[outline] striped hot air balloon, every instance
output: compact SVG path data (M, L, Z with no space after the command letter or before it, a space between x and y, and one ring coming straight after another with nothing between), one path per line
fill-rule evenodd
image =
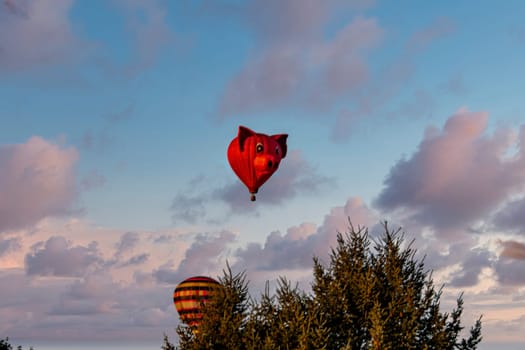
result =
M209 300L218 286L220 286L219 282L209 277L201 276L195 276L187 279L178 284L174 290L173 299L174 305L182 321L192 327L197 327L202 317L201 308L201 302L205 303Z

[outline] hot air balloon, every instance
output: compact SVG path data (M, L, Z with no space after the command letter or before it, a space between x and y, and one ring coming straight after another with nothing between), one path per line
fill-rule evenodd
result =
M227 155L231 168L248 189L251 195L251 200L255 201L255 195L260 187L269 179L278 168L281 160L286 157L287 149L287 134L268 135L254 132L250 129L239 125L238 134L231 142L228 148Z
M187 279L178 284L175 289L173 295L173 299L174 305L179 315L181 320L193 328L196 328L199 324L202 318L201 303L206 303L214 293L214 291L221 285L217 281L209 277L201 276L195 276Z

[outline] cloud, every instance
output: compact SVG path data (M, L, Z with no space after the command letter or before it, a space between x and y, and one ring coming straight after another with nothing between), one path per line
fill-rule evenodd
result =
M525 197L518 199L509 201L505 204L503 208L496 213L493 222L498 228L507 230L516 231L522 234L525 230L525 215L522 213L525 213ZM522 157L525 157L523 154Z
M393 111L393 114L404 118L417 119L422 119L430 117L432 112L436 105L436 103L432 95L427 91L423 89L416 89L413 93L410 100L402 103L398 108L399 109Z
M101 127L95 130L91 129L85 131L79 140L79 147L83 150L92 151L96 153L103 154L107 153L115 144L117 140L115 136L117 128L127 121L131 119L135 112L135 107L133 103L130 103L118 110L110 112L104 115L101 123Z
M456 29L455 23L451 19L444 17L440 17L436 19L431 24L422 30L415 32L408 41L406 45L406 50L409 52L417 52L421 51L429 45L429 44L437 39L444 37L453 33Z
M297 150L289 151L285 159L281 162L278 170L260 189L257 195L258 201L247 206L250 196L245 186L232 174L235 180L221 187L209 188L200 193L196 191L195 181L204 182L202 177L192 181L184 192L179 192L174 198L171 205L172 217L175 222L182 221L190 223L195 223L207 216L210 203L218 201L225 203L230 210L231 215L251 213L257 214L257 210L261 205L270 206L276 206L291 200L304 194L317 194L320 190L334 185L334 180L319 173L316 167L307 162L303 157L301 152ZM215 218L208 218L214 223L222 220Z
M28 253L25 258L26 272L29 275L71 277L77 277L82 276L102 262L96 243L91 244L87 247L83 246L72 246L63 236L53 236L44 243L42 241L34 246L32 252Z
M92 171L88 173L84 176L83 177L80 184L82 189L85 190L90 190L104 186L104 185L106 181L105 177L96 170L92 170Z
M223 118L230 117L235 114L247 113L262 110L271 106L283 105L295 98L294 94L298 93L298 89L303 86L306 69L301 61L299 52L288 48L274 49L274 50L252 60L228 83L222 96L218 114Z
M243 66L226 85L218 107L217 115L224 119L241 114L257 113L279 107L305 108L306 112L321 111L323 116L335 112L335 120L332 130L332 139L337 142L347 141L359 120L372 116L390 114L406 116L430 115L435 105L433 96L420 87L415 89L414 99L406 102L391 112L383 110L400 89L404 88L415 70L414 58L435 41L452 33L456 26L450 19L441 17L410 36L399 56L385 65L385 69L370 73L369 58L373 51L379 47L385 32L375 18L356 15L355 7L345 6L343 2L320 3L315 1L262 2L256 0L250 5L239 11L252 31L260 49L256 52L251 52ZM326 26L336 15L346 19L340 26L327 32ZM450 88L460 89L459 83ZM353 20L348 20L350 14L354 14Z
M105 118L109 124L108 126L119 124L131 119L135 112L135 107L134 103L130 103L122 109L118 111L110 113L105 116Z
M74 281L60 296L59 300L50 310L50 315L80 315L84 316L110 312L114 303L115 296L122 292L122 286L112 280L111 276L106 273L88 274L84 279Z
M321 4L315 0L253 0L246 2L219 2L212 0L203 0L199 8L201 15L206 15L226 17L232 20L240 22L253 34L257 43L264 47L282 41L286 42L309 41L312 36L324 34L321 31L332 16L345 14L355 11L363 11L375 5L376 0L326 0Z
M80 147L84 150L96 152L101 154L107 150L110 146L114 144L114 136L109 133L108 130L105 129L100 131L86 130L83 134L79 142Z
M60 64L77 58L86 53L87 44L75 35L69 16L70 11L74 0L25 0L21 1L5 0L0 5L0 71L21 71L30 68Z
M49 309L49 305L53 302L63 286L62 282L36 284L31 277L24 274L23 271L11 269L5 270L0 270L0 304L0 312L2 316L0 324L3 333L15 338L15 337L28 339L33 332L35 326L45 322L45 314Z
M414 74L415 68L412 57L406 57L403 53L397 59L389 63L380 71L374 74L374 79L370 81L361 88L352 93L347 99L348 104L340 109L336 116L336 119L332 129L331 137L334 142L345 142L352 134L353 130L357 128L359 122L366 119L388 114L385 110L387 105L393 98L397 97L400 90L407 86L411 78Z
M495 264L495 270L497 279L501 286L516 287L520 287L525 285L525 276L523 273L523 261L520 259L499 259Z
M147 263L151 255L148 253L142 253L126 257L130 255L136 247L141 246L142 248L142 244L140 244L141 238L139 234L135 232L127 232L122 234L119 240L114 245L115 250L112 258L105 261L104 266L105 269L109 269L113 267L118 268L136 267Z
M244 248L238 249L237 256L242 260L238 265L250 270L267 270L271 271L285 269L303 269L312 265L313 252L309 246L312 243L305 238L296 238L288 233L282 236L280 232L272 232L266 238L264 245L257 243L250 243Z
M373 1L337 1L330 0L320 3L315 0L294 0L284 1L272 0L268 1L262 0L254 0L245 7L241 9L245 22L254 33L258 42L269 45L279 42L297 42L308 41L320 34L319 31L322 30L331 16L338 12L342 12L349 9L365 8L372 5Z
M12 273L6 276L0 275L0 282L7 287L0 290L0 296L11 300L7 305L0 305L2 316L2 329L14 338L31 339L57 339L75 341L87 341L125 339L131 340L158 339L159 329L167 331L177 325L177 319L171 296L172 292L171 287L127 285L117 281L110 275L101 271L78 279L59 279L49 283L34 283L26 276Z
M289 152L286 157L281 163L279 169L263 186L257 195L261 203L268 205L277 205L305 193L309 194L316 193L322 188L333 183L332 179L318 173L317 169L307 162L303 157L300 151L295 150ZM251 211L256 210L256 206L246 206L246 201L249 197L247 190L239 180L235 182L215 191L214 195L221 200L225 202L230 206L232 213Z
M180 220L190 223L196 223L197 221L205 216L206 212L204 204L206 203L206 199L202 195L190 196L182 193L178 193L173 200L170 208L173 212L172 219L176 222Z
M331 247L335 246L337 233L347 231L349 223L347 218L350 218L354 226L368 226L375 222L375 214L365 205L361 199L356 197L348 199L344 206L334 207L325 217L321 226L317 228L312 223L305 223L288 229L284 236L279 232L273 232L268 235L264 244L250 243L244 248L240 248L234 253L238 260L235 266L244 269L258 271L298 270L311 268L313 263L312 258L315 256L327 259Z
M107 10L117 9L124 19L116 24L123 23L131 44L130 61L120 62L108 54L114 47L104 47L104 43L91 41L79 36L70 14L75 2L74 0L3 0L0 6L0 71L13 72L23 72L33 68L41 68L60 67L60 71L52 73L55 80L58 73L65 71L70 73L63 79L70 81L78 76L69 70L70 65L83 64L96 65L95 72L104 74L104 77L125 78L133 77L152 66L164 49L177 42L166 20L167 12L163 1L113 0L114 7ZM83 76L81 82L85 83Z
M213 271L216 270L219 262L218 260L221 255L226 253L227 246L235 240L236 236L234 233L227 231L223 231L215 235L205 234L197 235L193 243L185 253L185 256L178 267L178 271L189 276L194 271L205 271L208 269Z
M18 1L14 0L3 0L3 4L8 13L12 15L18 16L22 18L26 19L28 18L27 7L27 2Z
M119 241L115 244L116 252L115 251L115 256L120 256L124 253L131 250L137 245L139 241L139 237L138 233L134 232L125 232L121 237Z
M132 51L130 55L132 58L131 62L122 62L116 63L108 59L104 59L100 60L101 67L109 74L116 77L133 77L152 66L156 61L163 50L176 43L175 37L166 20L167 14L166 2L157 0L151 1L129 0L114 0L113 2L124 17L125 28L129 34L132 47Z
M427 91L421 87L416 87L410 100L401 103L399 107L391 110L389 106L392 101L396 104L400 91L408 86L411 79L414 75L417 67L415 59L435 41L452 33L455 29L455 24L448 18L438 18L427 26L413 33L406 41L404 47L397 57L386 63L365 81L352 91L352 95L346 96L346 103L336 115L336 120L333 126L331 135L333 142L344 142L352 135L352 131L357 128L359 121L369 118L374 118L386 115L405 117L420 117L424 115L430 115L435 105L433 96Z
M255 1L242 12L246 23L253 32L262 49L252 54L243 67L226 85L218 109L218 114L224 119L240 113L247 113L265 110L284 105L305 105L320 107L325 107L337 98L365 83L368 78L366 59L368 52L380 42L383 32L374 19L358 17L347 23L328 39L325 39L325 27L330 19L337 13L350 7L339 1L325 2L307 1Z
M65 215L71 212L77 195L77 188L75 182L74 166L78 158L78 152L73 148L64 148L38 137L32 137L26 143L0 146L0 166L2 173L0 180L0 191L2 195L0 199L0 232L10 229L23 228L34 224L44 217Z
M184 257L176 269L173 269L171 262L164 264L152 273L158 283L176 284L189 277L202 274L208 275L217 273L224 268L224 264L221 258L226 255L228 245L234 241L236 236L231 232L227 231L223 231L217 234L209 234L201 233L196 235L194 240L190 247L184 252Z
M250 292L253 297L263 290L265 281L269 279L272 286L277 276L281 274L294 281L298 280L302 289L307 289L311 281L312 256L317 256L326 263L331 249L335 245L337 232L346 232L349 216L355 226L369 226L371 238L383 230L377 225L379 216L358 197L351 197L344 203L329 210L320 225L307 222L288 227L285 231L270 232L260 243L251 242L241 246L234 246L238 236L229 231L196 234L188 232L123 232L84 225L79 220L69 219L66 223L58 220L45 220L40 223L37 231L29 235L29 229L20 233L22 251L30 250L28 256L32 257L31 265L41 268L36 274L24 273L24 269L0 268L0 296L1 327L11 336L38 339L44 337L77 340L158 338L159 329L171 330L177 325L178 319L171 300L174 286L187 277L201 274L214 277L221 274L227 258L235 271L246 271L250 282ZM469 244L452 244L447 254L432 260L436 269L457 265L459 270L451 275L447 287L470 287L482 283L480 271L488 267L496 271L496 264L501 263L500 270L502 285L513 288L521 286L520 277L507 274L506 269L511 259L486 265L490 257L484 248L474 247L472 240ZM472 294L466 302L474 306L478 296ZM69 277L65 278L41 278L42 275ZM118 253L121 258L116 262L109 264ZM517 265L511 271L516 275L520 275ZM125 272L136 278L122 278ZM111 260L102 260L105 255Z
M4 239L0 239L0 257L9 253L12 251L16 251L21 249L22 248L19 236L14 238Z
M339 142L348 139L354 130L359 120L362 118L363 114L358 112L349 110L345 108L341 110L337 113L336 120L333 128L332 129L331 137L334 142Z
M487 218L489 214L509 196L523 189L525 184L525 165L522 145L515 156L508 158L507 154L516 144L516 133L507 129L498 129L491 135L484 135L488 117L487 113L460 110L448 119L443 129L429 128L415 153L410 158L399 160L391 169L384 182L384 187L374 203L377 208L389 212L394 211L404 213L421 224L443 229L458 227L465 228L474 221Z
M500 243L503 247L503 249L500 255L500 257L520 260L525 260L525 244L520 242L510 240L508 241L504 241Z
M368 69L365 58L367 53L372 49L377 47L383 36L383 32L375 19L357 17L338 32L332 41L326 42L314 48L311 54L315 63L321 66L314 69L320 69L322 73L319 78L315 86L312 98L316 98L320 101L331 103L344 94L359 87L363 87L369 80L368 73Z
M136 266L144 264L150 257L150 253L144 253L137 255L133 256L127 260L119 264L119 267L123 267Z
M198 258L203 249L208 254L213 254L213 246L219 247L231 237L220 232L203 237L173 229L150 232L127 232L90 225L80 218L41 220L35 229L29 228L9 233L9 239L18 238L21 248L0 257L0 312L0 328L13 338L34 339L90 340L133 339L158 339L159 329L167 332L177 325L178 319L172 300L174 284L157 283L152 274L158 266L170 261L177 267L186 255L187 264L194 264L195 271L204 267L203 273L218 273L226 265L221 261L215 262L214 270L207 269L207 261L213 260L212 256ZM192 242L196 250L185 254ZM223 259L226 253L219 253L218 259ZM119 259L115 259L115 254L120 254Z
M20 339L54 339L71 340L158 339L159 329L167 332L177 325L178 319L172 301L173 286L156 283L152 276L152 271L163 262L171 260L178 265L190 245L186 242L193 239L193 235L187 233L183 234L172 228L166 231L140 232L129 233L92 225L78 218L41 220L34 228L28 228L9 233L8 239L0 240L0 244L15 237L22 248L9 251L0 258L0 328L12 337ZM117 261L114 256L119 250L123 254ZM150 276L141 280L133 276ZM219 262L216 267L220 269L225 265ZM134 237L136 233L139 241L135 243Z
M453 76L448 80L440 84L439 88L445 92L454 95L463 97L464 96L468 93L468 89L465 84L464 78L461 74L457 74Z
M480 275L483 268L492 266L491 259L492 255L487 249L472 249L465 254L465 251L461 256L461 270L453 275L449 285L456 287L468 287L477 285L480 280Z

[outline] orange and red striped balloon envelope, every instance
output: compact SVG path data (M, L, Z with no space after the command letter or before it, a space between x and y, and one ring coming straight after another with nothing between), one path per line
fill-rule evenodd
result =
M205 303L209 300L220 285L217 281L209 277L201 276L195 276L187 279L178 284L174 290L173 299L174 305L182 321L192 327L197 327L202 318L201 303Z

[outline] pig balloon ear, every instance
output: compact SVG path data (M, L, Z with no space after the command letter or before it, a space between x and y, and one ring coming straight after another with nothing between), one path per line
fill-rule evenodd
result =
M281 158L285 158L285 157L287 153L287 146L286 142L287 140L288 134L275 134L277 135L273 135L270 137L277 141L281 148L282 152Z
M250 129L246 127L242 126L239 126L238 135L238 139L239 143L240 151L243 151L244 147L245 140L249 137L255 135L256 133Z

